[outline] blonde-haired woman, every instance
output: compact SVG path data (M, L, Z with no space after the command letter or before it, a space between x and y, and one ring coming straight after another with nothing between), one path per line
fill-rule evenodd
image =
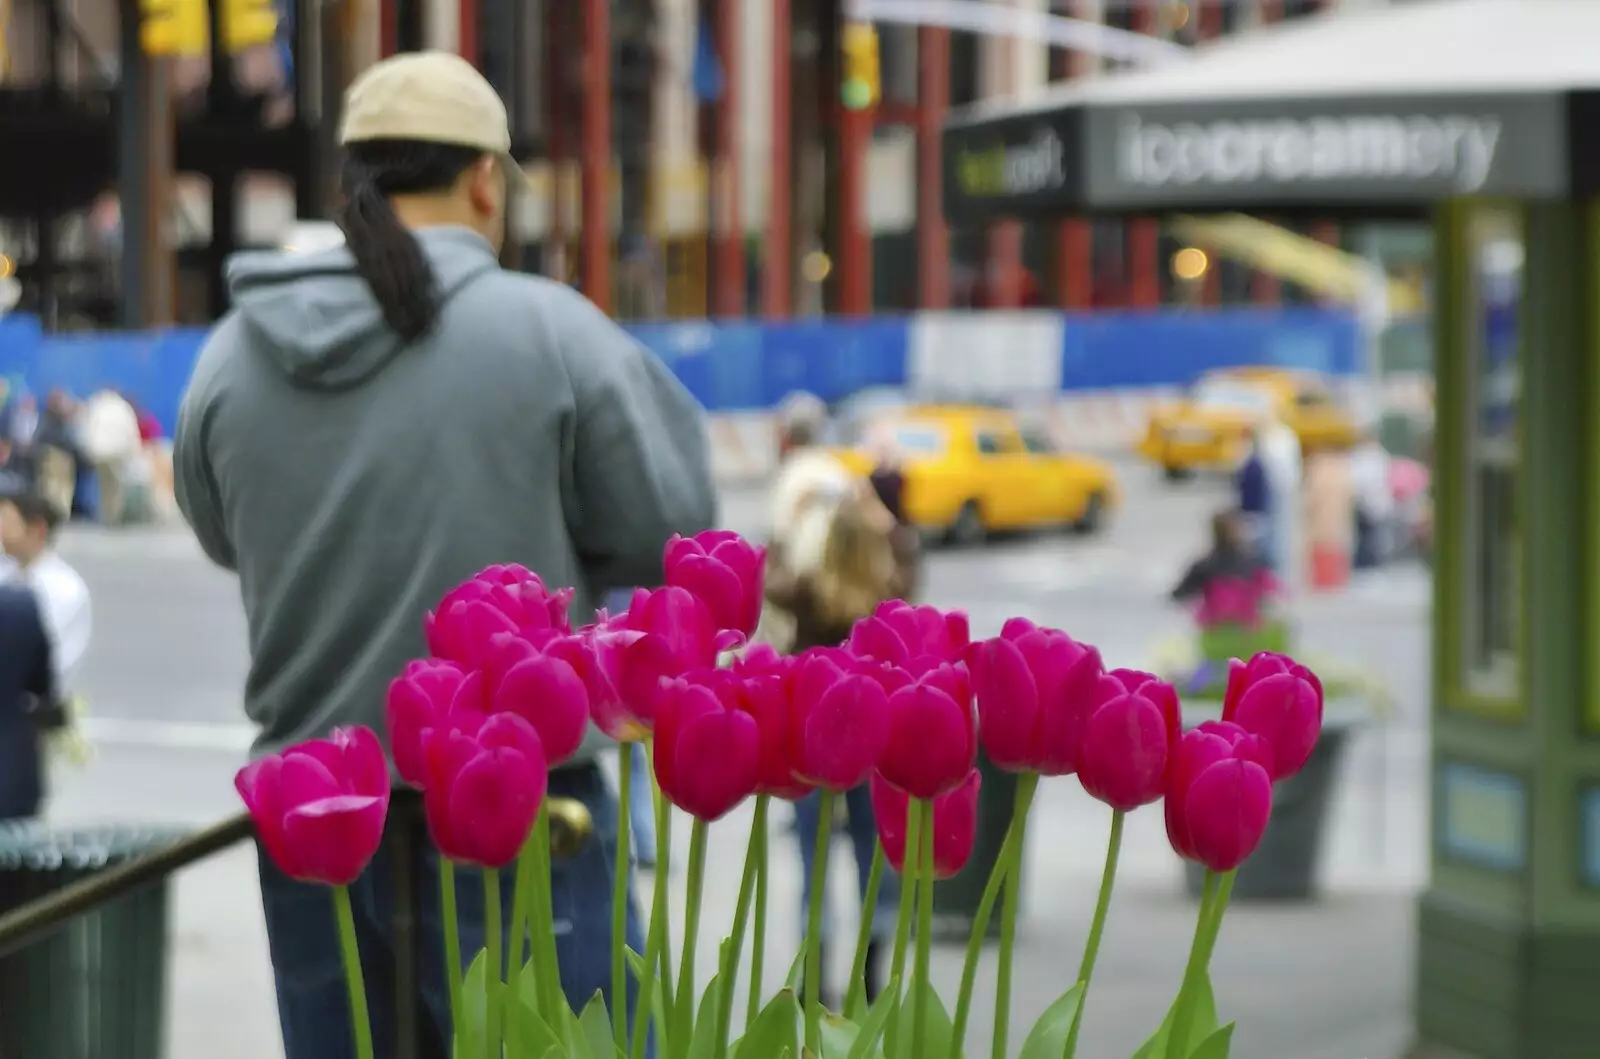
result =
M767 595L768 603L784 613L791 629L789 648L794 651L843 643L855 622L868 615L884 600L909 595L915 583L917 560L894 516L869 482L861 481L843 495L803 497L796 510L801 519L822 517L826 523L825 541L815 562L796 570L780 548L768 556ZM890 872L885 874L876 907L862 912L874 918L865 974L867 996L873 999L883 985L884 947L894 928L893 913L898 901L899 879ZM857 864L859 893L864 897L876 842L876 828L868 789L864 784L844 795L848 832ZM795 805L795 826L803 865L802 932L818 829L834 822L820 820L820 800L815 794ZM828 1005L835 1006L839 997L827 987L827 920L824 916L824 979L818 989Z

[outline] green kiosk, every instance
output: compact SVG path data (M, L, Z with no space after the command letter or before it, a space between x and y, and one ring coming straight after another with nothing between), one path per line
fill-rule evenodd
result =
M1282 216L1432 219L1436 252L1432 305L1437 368L1436 489L1437 542L1432 660L1432 882L1419 898L1414 1059L1589 1059L1600 1056L1600 51L1600 0L1398 0L1391 6L1370 3L1203 48L1171 65L1084 80L1002 106L985 104L953 116L944 133L945 210L952 221L1239 210Z

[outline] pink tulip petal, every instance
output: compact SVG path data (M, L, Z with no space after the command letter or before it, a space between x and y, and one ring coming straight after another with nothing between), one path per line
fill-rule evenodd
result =
M703 555L686 555L676 565L669 578L669 584L688 590L705 605L718 629L739 629L743 608L743 584L738 574L723 561Z
M550 766L555 767L567 762L581 745L589 724L590 704L587 689L582 679L569 663L551 655L537 654L516 664L508 671L495 692L493 704L496 711L508 711L529 721L537 732Z
M993 763L1002 769L1025 770L1035 766L1034 739L1039 720L1040 700L1034 676L1021 652L1013 642L1002 638L979 643L973 656L971 671L984 747Z
M274 863L287 874L292 874L297 868L283 837L283 822L285 811L282 795L282 778L283 758L277 754L255 760L240 769L235 778L235 787L255 823L263 846Z
M1225 737L1206 730L1203 724L1200 729L1184 733L1170 759L1165 804L1165 819L1169 841L1180 857L1191 860L1197 859L1186 812L1188 795L1195 777L1211 764L1230 759L1233 755L1232 746Z
M1301 771L1313 751L1320 733L1322 703L1308 682L1288 673L1281 673L1253 682L1238 700L1231 720L1242 728L1263 738L1271 748L1271 776L1276 782Z
M849 641L850 650L857 655L892 664L901 664L913 656L906 642L889 623L878 617L869 617L858 621L852 629Z
M903 874L907 832L909 796L886 781L881 774L874 772L870 781L870 794L879 840L889 864L895 871Z
M677 738L675 758L676 787L675 804L693 817L709 823L719 819L756 791L760 753L760 736L754 718L742 711L726 709L700 715L687 723Z
M962 783L973 764L975 732L970 714L948 695L925 682L898 691L888 699L892 731L888 744L878 763L878 770L889 782L917 798L929 800L954 789Z
M891 734L888 698L881 685L869 677L852 674L843 677L822 695L804 716L798 773L815 784L841 793L864 782L872 772L886 749Z
M1265 769L1253 762L1231 759L1212 764L1198 774L1189 788L1185 813L1189 835L1197 859L1212 871L1223 872L1236 868L1247 859L1261 841L1268 823L1271 807L1271 781Z
M422 734L426 779L424 786L424 810L435 845L443 852L460 848L454 829L454 821L450 814L450 792L458 774L478 752L477 742L470 737L449 729L427 729Z
M1161 798L1167 768L1169 747L1166 720L1160 707L1139 695L1123 695L1100 707L1088 720L1078 775L1086 792L1117 810L1127 812Z
M490 868L503 868L516 858L527 841L547 788L547 774L515 749L503 748L483 748L461 768L449 792L448 811L457 848L441 850L452 858Z
M949 878L959 873L965 866L970 857L975 844L978 820L978 805L981 788L981 773L973 768L960 785L937 799L933 804L934 827L933 856L935 877L939 879Z
M1232 715L1247 685L1247 665L1235 657L1229 661L1228 681L1225 693L1222 720L1232 721Z
M522 717L512 713L498 713L487 718L474 737L481 747L496 749L506 748L518 751L538 768L547 770L549 766L548 757L537 731L531 723Z
M346 791L322 758L337 753L325 741L315 740L288 748L283 755L283 766L280 775L280 804L285 811L294 806L351 792Z
M682 733L691 722L702 716L722 712L723 708L712 689L683 679L664 682L657 700L654 735L652 748L656 783L669 798L674 798L678 790L677 749Z
M284 820L284 841L295 853L294 878L326 885L349 885L358 878L377 850L382 838L388 803L387 798L363 795L344 795L300 804L287 813Z

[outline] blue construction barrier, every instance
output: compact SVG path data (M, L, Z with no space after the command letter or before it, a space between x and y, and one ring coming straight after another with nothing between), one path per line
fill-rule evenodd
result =
M915 346L939 320L913 317L808 320L778 323L690 321L634 325L629 330L666 362L710 411L769 409L794 390L805 390L831 401L870 386L937 385L938 379L919 378ZM1207 370L1246 365L1275 365L1345 375L1359 372L1363 361L1361 329L1352 313L1325 309L1242 310L1061 314L1059 338L1063 391L1183 386ZM58 386L80 395L108 387L119 389L153 414L169 432L205 331L189 328L147 333L45 334L31 317L0 317L0 377L13 379L37 394Z

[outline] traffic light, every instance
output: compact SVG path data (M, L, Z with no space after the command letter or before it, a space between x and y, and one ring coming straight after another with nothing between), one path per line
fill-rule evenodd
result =
M854 110L866 109L880 99L880 73L878 37L875 29L870 23L851 21L844 25L842 35L842 48L844 55L845 76L842 88L842 102L846 108Z
M207 55L210 45L208 0L140 0L141 20L141 47L147 55L159 57L179 56L190 57Z
M275 0L223 0L220 27L225 49L230 54L255 46L272 43L277 37L279 18Z

